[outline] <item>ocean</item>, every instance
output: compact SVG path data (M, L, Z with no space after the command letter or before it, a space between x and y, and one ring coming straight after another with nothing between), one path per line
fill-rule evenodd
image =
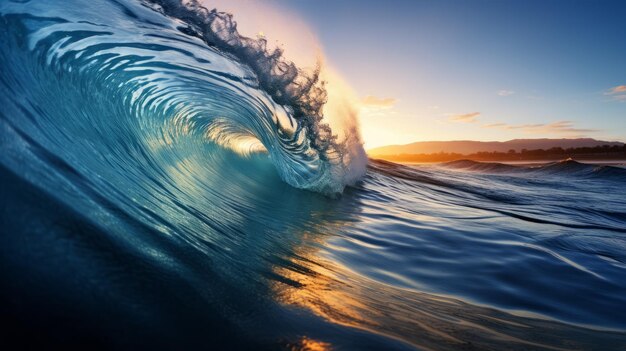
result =
M51 348L87 345L91 348L354 350L625 350L626 341L626 168L567 160L540 165L510 165L462 161L441 164L403 165L366 158L355 119L347 119L340 130L324 122L323 111L327 96L317 69L302 70L266 49L263 40L241 37L228 14L208 10L191 0L182 5L176 0L1 1L0 6L0 204L1 344Z

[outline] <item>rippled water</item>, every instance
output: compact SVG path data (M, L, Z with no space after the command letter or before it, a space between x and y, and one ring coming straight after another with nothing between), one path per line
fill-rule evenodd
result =
M284 78L291 70L279 70L237 42L233 33L223 36L226 21L198 8L178 7L177 1L95 1L85 4L78 1L0 1L1 40L0 65L0 193L2 316L9 326L4 340L31 345L73 345L86 342L112 347L255 349L430 349L435 350L626 349L626 177L626 169L565 161L543 166L523 167L462 161L439 165L403 166L371 159L362 180L362 147L350 130L332 131L345 137L333 140L313 106L323 99L323 91L301 90Z

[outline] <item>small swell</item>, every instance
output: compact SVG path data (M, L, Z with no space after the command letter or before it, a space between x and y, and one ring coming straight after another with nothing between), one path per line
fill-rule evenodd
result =
M481 172L491 172L495 173L504 172L510 172L519 171L521 167L518 167L501 163L487 163L469 160L458 160L454 161L448 162L441 164L441 166L449 168L460 169Z
M472 171L482 173L491 173L495 174L502 173L510 173L533 174L539 176L572 176L590 178L598 178L615 180L620 181L626 181L626 169L608 165L600 165L588 164L569 159L536 166L531 166L511 165L500 163L481 162L470 160L460 160L438 164L439 166L450 169L457 169L465 171Z
M626 169L612 166L587 164L575 161L571 159L567 159L559 162L552 163L536 168L537 172L546 174L567 175L574 175L586 177L591 177L610 178L618 180L626 180Z

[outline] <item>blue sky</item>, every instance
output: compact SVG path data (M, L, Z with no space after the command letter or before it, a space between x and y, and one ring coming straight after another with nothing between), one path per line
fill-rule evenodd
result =
M395 1L280 1L270 2L305 23L317 38L329 63L340 72L364 102L360 120L367 147L424 140L506 140L514 138L559 137L588 137L626 141L626 1Z

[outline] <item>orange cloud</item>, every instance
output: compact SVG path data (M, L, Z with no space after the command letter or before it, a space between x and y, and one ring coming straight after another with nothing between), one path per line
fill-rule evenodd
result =
M450 120L457 122L470 123L476 122L477 118L480 116L480 112L474 112L465 114L450 115Z
M483 125L484 127L491 128L496 128L504 130L519 130L525 133L532 134L544 134L579 135L587 133L594 133L600 130L596 129L578 128L574 126L573 122L569 121L557 121L557 122L538 124L533 124L513 125L505 123L496 123Z
M363 106L379 108L390 108L396 105L397 99L393 98L380 98L370 95L368 95L361 100L361 102Z
M617 86L611 89L610 90L614 93L619 93L626 92L626 85L619 85L621 86Z
M491 128L505 128L509 126L505 123L494 123L492 124L488 124L484 125L484 127Z
M620 85L609 89L605 94L606 95L611 96L614 100L621 101L626 101L626 85Z

